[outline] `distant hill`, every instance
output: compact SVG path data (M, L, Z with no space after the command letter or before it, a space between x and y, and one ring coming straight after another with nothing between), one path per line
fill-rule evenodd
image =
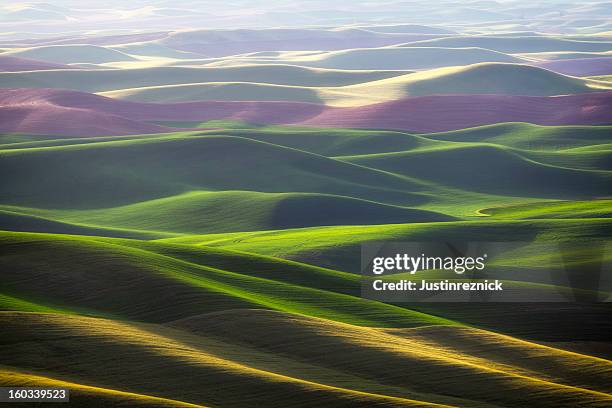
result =
M48 62L68 64L71 63L91 63L95 64L122 61L129 61L135 59L129 55L110 49L99 46L91 45L52 45L50 46L43 46L7 51L2 55L35 59Z
M0 87L9 88L31 87L68 89L91 92L97 92L165 85L183 85L194 83L244 81L273 84L311 86L338 86L354 84L393 77L408 73L404 71L355 71L319 69L285 65L253 65L249 66L223 67L159 67L110 70L90 69L74 69L67 71L23 72L7 74L0 73Z
M496 36L460 36L420 41L401 45L401 47L450 47L454 48L463 47L478 47L505 53L518 53L541 52L564 51L599 52L610 51L612 48L612 42L590 41L579 41L561 38L538 36L504 36L500 37Z
M262 101L279 100L322 103L333 106L357 106L403 98L411 96L461 94L491 94L537 96L551 96L593 92L612 88L609 83L566 76L545 69L519 64L493 63L483 63L457 67L450 67L424 71L380 80L339 87L303 87L244 82L223 82L126 89L104 93L102 95L136 101L159 102L173 102L207 100L225 100Z
M11 55L0 54L0 72L10 72L31 71L65 69L73 69L75 68L68 65L35 60L33 59L10 56Z
M592 76L612 74L612 57L602 57L598 58L568 59L539 62L532 64L535 66L548 69L562 74L582 77L585 76Z
M381 47L379 48L362 48L316 53L311 55L281 56L273 58L257 58L257 56L250 56L246 58L239 56L225 58L211 64L219 66L229 66L239 64L263 64L273 62L284 64L292 64L304 66L339 69L400 70L418 70L452 66L465 65L483 62L496 62L519 63L524 61L522 59L502 53L475 47L469 48L418 47L411 48L393 47Z
M258 124L299 124L309 126L327 127L400 129L424 133L446 131L502 122L525 122L547 125L587 125L612 123L612 92L605 92L549 97L537 97L490 95L442 95L404 98L399 100L354 107L334 108L312 103L268 101L251 102L227 101L209 101L163 104L124 101L80 92L49 89L9 89L0 96L0 115L6 118L0 125L2 131L8 133L55 134L69 136L97 136L169 132L169 127L151 123L153 121L176 121L190 127L190 121L202 122L211 120L228 119ZM71 121L62 122L68 115Z

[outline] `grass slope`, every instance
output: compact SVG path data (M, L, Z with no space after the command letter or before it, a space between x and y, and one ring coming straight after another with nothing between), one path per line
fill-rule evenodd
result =
M566 201L538 203L498 207L490 208L481 210L482 214L489 215L496 218L511 219L537 219L578 218L608 218L612 217L612 200L595 200L593 201Z
M8 229L61 233L76 233L122 237L162 236L169 233L204 233L289 228L322 225L438 221L451 220L447 216L419 211L413 208L445 214L452 217L474 217L481 208L513 204L524 204L550 199L574 200L609 196L610 150L602 143L609 140L608 127L544 127L517 123L496 125L438 134L414 135L399 132L340 129L315 129L274 126L229 129L118 137L59 139L23 136L23 142L16 136L9 135L2 151L1 167L15 176L6 180L1 209ZM30 171L26 173L19 171L26 163ZM74 178L86 168L86 177Z
M217 340L196 336L158 326L142 325L98 319L48 315L1 313L3 326L10 330L11 337L3 339L4 350L11 348L15 353L20 348L24 353L34 342L22 342L26 338L39 338L44 352L48 356L47 346L57 347L56 358L64 359L71 355L75 365L66 365L61 368L52 366L52 359L37 364L18 358L9 358L9 353L3 355L3 361L8 365L51 374L56 378L66 377L105 388L144 395L154 395L199 405L242 407L251 406L253 402L267 406L286 406L298 401L305 406L326 405L337 407L350 407L356 404L377 407L418 407L437 406L414 400L358 391L294 377L296 368L312 372L317 368L248 348L224 344ZM289 373L284 373L281 368L284 362L289 368ZM309 376L317 378L316 370Z
M460 221L449 223L430 223L395 225L357 226L342 226L307 228L284 231L269 231L226 234L215 234L164 239L161 241L168 242L212 246L298 260L334 269L356 272L360 270L360 245L365 242L388 241L404 242L452 240L482 242L494 242L501 237L513 241L529 242L539 239L582 242L592 239L605 239L610 229L609 221L604 219L574 220L514 220L496 221L487 219L476 221Z
M426 324L453 323L448 320L373 301L365 301L357 296L358 289L356 276L276 260L272 270L269 257L258 262L256 257L246 255L243 261L223 264L212 263L227 269L208 266L204 255L174 247L165 250L163 246L145 247L113 240L109 241L75 236L16 233L2 233L2 247L13 248L8 256L3 257L3 291L12 298L31 299L33 303L52 304L67 308L83 308L96 315L105 315L152 322L165 322L195 314L239 308L267 308L327 318L356 324L389 327L408 327ZM259 263L263 272L257 273ZM234 257L240 258L240 254L229 254ZM246 262L252 263L244 270ZM291 276L300 273L307 276Z
M553 52L567 51L578 52L604 52L609 51L612 47L612 43L603 41L579 41L568 39L540 36L458 36L421 41L400 45L404 47L449 47L453 48L462 47L479 47L504 53L530 53Z
M479 142L496 144L520 149L554 151L607 143L611 141L612 126L541 126L524 123L507 123L505 124L497 124L461 130L424 135L429 139L462 142Z
M250 82L222 82L135 88L101 93L106 96L136 101L176 102L181 101L214 100L266 101L277 100L325 103L332 106L358 106L415 96L449 94L492 94L542 96L560 95L591 92L599 90L610 89L609 83L566 76L540 68L518 64L492 63L481 63L466 66L439 68L360 84L337 87L306 87L278 85Z
M201 316L173 323L173 328L79 317L15 313L0 313L2 324L12 335L3 339L2 358L6 365L58 378L69 377L107 388L145 395L153 394L173 400L213 406L250 406L254 403L270 406L304 405L394 407L527 405L537 407L549 407L562 405L607 406L612 399L606 379L612 369L609 361L562 351L482 331L444 327L411 331L391 332L287 314L253 310L240 310ZM72 365L57 365L50 361L33 362L28 358L35 343L46 356L52 348L56 359L72 357ZM260 336L263 327L271 336ZM38 338L39 343L23 340ZM322 348L331 352L321 354Z
M41 219L53 219L72 224L103 226L110 229L190 234L296 228L320 225L349 225L449 221L454 218L430 211L406 208L382 204L375 202L333 195L298 193L264 193L243 191L206 192L194 191L188 193L124 206L98 210L82 211L51 211L6 207L13 214L24 214L22 218L14 219L22 230L28 230L25 214L34 214L30 231L37 224L39 232L59 231L59 225L45 226ZM88 235L86 228L71 230L67 227L64 233ZM5 223L5 229L17 229L17 224L10 228Z
M546 198L599 197L607 196L610 191L609 187L612 180L612 175L607 168L600 170L582 170L581 167L598 160L596 152L586 153L579 162L577 168L571 168L571 158L576 159L576 155L571 153L542 155L527 154L495 145L473 144L467 145L458 145L404 152L343 157L348 162L385 171L431 181L464 190L512 196L525 196ZM543 163L532 160L535 158L544 159ZM604 158L602 165L608 161ZM549 164L545 160L555 162Z
M362 48L325 52L294 56L262 59L255 58L227 57L209 65L214 66L223 66L228 67L238 64L265 64L274 61L278 63L332 69L361 70L417 70L437 68L448 66L455 66L486 62L496 62L521 63L522 59L494 51L478 48L446 48L424 47L414 48L383 47L379 48Z
M61 70L52 70L36 72L0 73L0 85L5 88L31 87L69 89L90 92L98 92L166 85L183 85L192 83L241 81L285 85L318 86L339 86L371 81L405 74L405 71L357 71L318 69L287 65L263 65L261 66L243 66L216 68L212 67L160 67L106 70L87 70L83 69Z
M41 148L3 150L0 167L5 174L14 174L1 188L4 204L72 209L113 206L170 196L196 190L258 190L264 192L289 192L294 191L344 195L367 198L375 194L382 202L407 204L423 200L413 193L424 188L420 182L351 164L296 150L243 138L222 136L178 134L157 137ZM17 170L25 167L31 170L26 173Z

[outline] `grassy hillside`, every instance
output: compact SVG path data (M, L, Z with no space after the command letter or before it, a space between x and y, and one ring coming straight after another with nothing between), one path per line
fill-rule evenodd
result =
M284 85L317 86L339 86L371 81L405 74L405 71L351 71L308 68L288 65L268 65L258 66L242 66L218 68L210 67L154 67L146 68L94 70L87 69L55 70L35 72L0 72L0 86L5 88L32 87L70 89L89 92L97 92L166 85L182 85L192 83L241 81L245 82L268 83Z
M172 102L205 101L288 101L318 103L325 102L318 93L323 91L313 87L304 87L248 82L210 82L193 84L157 86L125 89L99 93L104 96L132 101L165 103Z
M588 199L609 196L609 150L599 143L608 140L607 127L542 127L524 124L505 124L445 133L420 135L384 131L307 129L279 126L148 135L75 139L24 138L25 142L15 143L17 136L11 136L1 153L3 169L15 175L4 184L3 215L11 229L34 231L38 222L40 231L74 233L94 229L105 230L113 236L162 235L166 233L203 233L288 228L322 225L442 221L450 218L432 213L414 211L414 207L457 217L475 216L481 208L536 202L544 199ZM25 163L31 170L27 174L18 171ZM86 168L87 177L73 178ZM173 165L180 155L181 166Z
M66 358L71 353L76 364L71 367L53 368L49 365L37 366L22 360L2 358L6 363L52 373L59 377L70 377L96 384L105 384L107 388L141 394L157 394L169 398L203 405L226 406L249 406L252 402L245 402L245 391L260 403L269 406L283 406L298 399L305 405L331 404L331 406L348 407L357 402L377 407L425 407L430 405L405 398L392 397L316 382L316 371L309 375L310 379L293 378L298 368L312 373L312 365L274 356L251 348L225 344L216 339L189 335L183 332L160 327L74 317L59 317L50 315L10 314L2 313L3 326L11 329L12 337L3 342L16 350L28 344L19 340L36 335L47 345L59 345L63 351L56 358ZM283 362L290 372L282 372ZM323 378L331 376L321 369ZM360 387L358 378L355 387Z
M419 200L413 192L424 188L421 183L406 178L296 150L243 138L220 136L194 136L178 134L158 137L45 148L6 150L2 152L2 170L16 175L2 185L3 202L7 204L53 208L78 208L107 207L170 196L194 190L258 190L264 192L294 191L370 197L374 193L384 202L408 204ZM24 166L32 170L26 174L16 170ZM181 166L174 165L180 156ZM270 163L262 168L259 163ZM75 179L75 173L83 176Z
M568 303L551 303L526 307L523 314L516 308L506 308L504 304L451 305L435 303L408 303L393 305L364 300L360 295L361 285L358 275L253 253L271 251L284 258L307 258L310 263L333 263L336 269L352 270L354 261L359 262L359 245L364 241L382 239L409 240L437 239L442 234L449 239L466 236L476 240L489 238L516 228L517 223L485 223L477 230L467 223L458 231L437 228L435 223L420 229L406 225L377 226L378 236L372 226L366 234L357 234L358 228L334 227L335 231L319 229L293 230L288 233L274 232L246 235L234 234L190 238L194 240L208 240L206 246L185 245L176 240L153 242L46 234L2 233L2 247L11 248L11 255L3 258L3 293L0 299L0 309L85 315L163 323L199 314L240 308L276 310L364 326L385 327L411 327L442 324L468 324L537 339L564 341L575 339L596 340L605 338L609 308L604 305L583 305ZM531 227L530 236L559 234L564 237L592 237L597 227L605 231L605 224L578 225L541 223ZM556 313L572 313L589 317L588 321L571 319L561 325L549 318ZM538 288L542 295L559 289L545 286ZM544 264L547 260L535 259L534 264ZM509 287L518 287L511 281L505 281ZM235 245L236 237L242 244ZM347 236L356 236L352 242ZM527 235L515 239L528 239Z
M386 241L408 242L417 241L455 240L480 242L493 241L502 236L511 241L531 242L537 238L567 241L574 239L580 241L591 239L605 239L609 226L608 220L602 219L578 220L510 220L502 222L487 219L487 220L446 223L432 223L393 225L322 227L280 231L269 231L249 233L198 235L164 239L168 242L213 246L292 259L298 259L304 262L317 264L335 269L355 271L360 271L359 256L360 244L364 242Z
M334 195L299 193L265 193L242 191L205 192L192 191L184 194L124 206L105 209L84 211L54 211L7 207L7 213L30 215L46 219L53 219L75 224L103 226L109 228L188 234L296 228L321 225L347 225L448 221L454 218L430 211L404 208L375 202ZM64 233L78 233L78 230L72 231L68 230ZM45 227L41 222L38 231ZM84 231L80 231L83 236L88 234ZM26 230L26 226L22 224L22 230ZM322 213L319 208L326 208ZM20 219L21 224L26 220Z
M545 96L587 92L600 87L604 90L607 86L603 83L598 83L557 74L543 69L517 64L484 63L459 67L441 68L375 82L368 84L361 84L347 87L349 91L357 93L368 88L369 92L384 93L389 100L409 95L413 96L439 94L492 94Z
M103 47L91 45L51 45L49 46L44 46L21 49L17 49L9 51L5 55L28 58L49 62L66 64L73 63L91 63L95 64L119 61L127 61L135 59L131 56L121 52Z
M610 143L611 126L540 126L523 123L508 123L506 124L498 124L454 131L425 135L429 139L463 142L480 142L497 144L510 147L531 150L550 150L554 151Z
M119 398L126 392L147 395L154 394L171 400L214 406L246 406L245 399L269 406L303 405L395 407L430 406L494 406L500 403L512 403L543 407L566 404L602 407L610 403L606 378L612 368L608 361L545 347L482 331L445 327L412 331L390 332L286 314L244 310L198 317L174 323L174 328L78 317L15 313L1 313L2 324L10 330L11 336L3 339L3 362L9 366L20 366L34 372L34 376L44 375L103 385ZM32 335L41 340L42 353L53 347L57 359L72 357L73 365L35 364L26 357L32 353ZM472 383L488 385L465 387L465 377ZM262 326L274 336L260 336ZM316 352L322 349L333 351L326 356ZM237 334L234 329L237 325L243 329ZM404 375L409 366L412 376Z
M612 43L600 41L580 41L569 39L539 36L460 36L455 38L451 37L428 40L405 44L401 46L408 47L479 47L505 53L525 53L548 52L575 51L586 52L601 52L610 51Z
M363 48L324 52L301 55L281 55L275 58L259 58L255 57L245 58L238 56L224 58L209 64L213 66L221 66L228 67L239 64L264 64L272 62L312 67L335 69L358 70L366 69L371 70L418 70L471 64L483 62L496 62L521 63L521 59L502 53L479 48L447 48L425 47L406 48L394 47L382 47L380 48Z
M570 168L571 153L560 155L523 155L519 152L493 145L484 145L470 144L405 152L343 157L342 160L368 167L430 181L464 190L513 196L525 196L546 198L581 197L604 197L610 193L609 185L612 180L612 175L607 168L603 170L587 170ZM587 153L583 161L596 160L595 153ZM535 162L534 158L544 159L555 162L554 164Z
M391 327L410 327L424 324L453 323L445 319L373 301L367 301L355 296L358 287L356 277L332 271L314 269L309 274L328 278L318 281L301 276L308 284L281 276L306 271L310 268L277 260L275 276L261 276L250 270L235 272L231 263L227 270L209 266L204 262L176 255L171 256L145 248L114 241L102 241L92 238L82 238L65 235L48 235L17 233L2 233L2 245L16 248L2 262L8 271L3 277L3 289L8 296L44 305L57 305L59 309L84 308L90 314L153 322L166 322L196 314L240 308L267 308L321 317L363 325ZM328 289L335 286L345 288L338 292ZM249 269L258 268L256 261Z
M535 219L544 218L548 219L555 218L608 218L612 217L612 200L597 200L593 201L567 201L536 203L511 206L504 206L486 209L479 211L483 214L492 216L498 218L506 218Z
M482 63L457 67L446 67L357 84L338 87L304 87L267 84L251 82L224 82L135 88L101 93L106 96L136 101L176 102L181 101L212 100L230 100L253 101L279 100L324 103L333 106L358 106L403 98L409 96L449 94L490 94L546 96L583 93L610 89L609 83L566 76L543 69L520 64Z
M247 125L234 124L241 129L225 129L223 133L227 135L242 137L297 149L329 157L392 152L409 150L425 146L435 146L436 142L420 136L397 131L346 129L330 129L304 128L284 126L263 126L249 129ZM200 125L210 126L214 124L205 123ZM222 124L225 128L228 124Z

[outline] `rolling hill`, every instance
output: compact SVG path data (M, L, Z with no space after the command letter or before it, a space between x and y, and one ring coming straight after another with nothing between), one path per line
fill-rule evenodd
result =
M587 93L610 89L610 83L581 79L562 75L543 69L519 64L484 63L458 67L450 67L424 71L381 80L339 87L303 87L243 82L230 82L135 88L101 93L106 96L134 101L159 102L171 102L209 100L267 101L276 100L323 103L332 106L360 106L374 103L400 99L411 96L462 94L493 94L535 96L548 96Z
M357 107L333 108L315 104L294 102L286 103L275 101L262 102L210 101L172 104L140 103L113 99L79 92L47 89L12 89L4 91L0 99L1 104L0 113L8 119L3 124L2 131L7 133L54 134L70 136L86 136L168 132L170 128L146 122L156 121L179 122L178 127L194 127L192 122L226 119L261 124L298 124L321 127L376 128L401 129L418 132L440 132L502 122L526 122L548 125L607 124L612 123L611 105L612 93L606 92L550 97L533 97L490 95L441 95L421 97L412 97L394 101ZM70 114L69 126L65 126L61 118ZM100 118L94 122L88 119L93 116ZM32 120L43 116L45 121Z
M445 36L449 34L397 33L377 33L366 29L350 28L328 29L307 28L303 29L271 28L264 30L251 29L217 30L186 30L171 33L157 42L163 45L177 50L196 53L210 57L218 57L263 51L324 50L333 50L360 47L378 47L396 44L403 42L423 40Z
M486 62L520 63L525 61L520 58L494 51L478 48L455 48L417 47L411 48L389 47L382 47L378 48L362 48L306 54L307 55L286 56L282 54L275 58L269 57L251 56L244 58L239 55L224 58L208 64L212 66L230 66L238 64L264 64L272 62L322 68L352 70L419 70L472 64Z
M318 69L286 65L267 65L258 66L243 66L219 68L209 67L154 67L146 68L93 70L73 69L69 71L55 70L39 72L0 73L0 83L3 88L50 88L69 89L90 92L99 92L135 88L169 85L183 85L193 83L246 81L284 85L309 86L339 86L353 84L392 77L406 73L406 71L357 71ZM0 69L2 63L0 58Z
M40 61L33 59L16 57L0 54L0 72L9 72L32 71L44 70L65 69L75 69L69 65ZM2 81L3 85L4 81Z
M609 194L612 175L609 171L573 169L536 162L511 150L495 146L485 145L471 145L442 148L435 148L412 152L385 153L370 155L344 157L342 160L367 167L426 180L465 190L512 196L548 198L604 197ZM562 159L558 162L567 164L567 159Z
M497 218L512 219L518 218L525 219L586 218L608 218L612 217L612 202L609 200L596 200L592 201L566 201L535 203L510 206L503 206L485 209L479 211L483 214L493 216Z
M276 145L233 136L179 134L156 137L40 148L3 150L0 166L3 172L14 174L10 181L2 185L3 203L8 204L49 208L97 208L121 205L179 194L194 190L256 190L264 192L293 191L343 195L366 199L374 194L383 202L391 204L413 204L424 200L414 193L424 189L424 185L418 181L305 152ZM26 173L16 171L24 165L31 169ZM74 174L88 175L75 179ZM270 163L264 168L260 167L262 162ZM176 167L177 159L182 163ZM221 165L225 171L218 171Z
M4 52L2 55L7 56L29 58L52 63L68 64L75 63L88 63L97 64L110 62L135 60L132 56L114 50L99 46L83 44L85 45L55 45L34 47L22 49L16 49Z
M2 232L3 245L12 245L17 249L2 261L5 266L12 265L3 276L3 292L12 298L53 309L96 316L152 322L168 322L196 314L240 308L266 308L327 318L360 325L387 327L410 327L427 324L453 324L450 320L358 297L359 285L358 276L280 260L230 253L223 266L209 266L205 252L179 248L164 249L164 244L141 246L138 240L132 244L122 241L62 235L15 233ZM52 291L48 281L51 276L57 276ZM46 259L52 252L53 262Z
M569 59L550 61L538 62L533 65L550 70L567 75L582 77L590 76L607 75L612 74L612 57L603 57L599 58Z
M226 191L224 192L194 192L118 207L98 210L75 212L60 212L15 208L6 208L13 213L30 215L52 220L82 225L142 231L195 234L296 228L321 225L350 225L419 222L450 221L454 218L433 212L386 205L375 202L325 194L238 192Z
M606 378L611 368L608 361L539 345L481 330L444 326L392 331L364 328L291 314L252 310L237 310L229 312L199 316L173 323L172 328L83 317L22 313L0 313L3 326L11 329L11 337L3 339L3 360L9 366L20 366L28 369L27 378L35 382L42 373L57 378L98 385L93 391L103 393L102 384L111 398L125 398L157 394L159 405L178 406L182 402L216 406L244 406L245 397L267 406L279 406L296 403L345 407L359 405L378 407L429 407L462 405L483 406L510 402L548 408L557 404L581 404L596 407L608 405L610 399ZM33 335L41 341L43 353L52 346L58 359L71 355L75 364L67 366L35 363L22 357L31 353ZM466 378L488 387L466 387L461 380ZM322 348L335 351L326 357L316 352ZM257 334L262 327L275 337ZM147 368L147 376L132 367ZM234 329L237 325L244 329L236 336ZM405 376L407 366L414 375ZM12 371L3 369L3 378ZM433 372L437 381L428 380ZM82 388L77 386L78 398ZM456 397L460 388L462 397Z
M315 103L321 104L326 102L322 94L326 90L319 88L245 82L209 82L183 85L171 85L124 89L98 93L104 96L130 101L157 103L170 103L204 101L285 101Z
M0 7L0 387L67 387L74 407L361 408L437 407L504 408L609 408L612 404L612 104L612 5L605 0L407 1L336 0L212 1L192 0L20 3L9 0ZM401 258L402 253L422 261L410 270L401 266L376 274L371 256ZM445 286L450 284L491 283L487 291ZM420 290L423 281L440 284L439 291ZM378 287L399 282L416 284L412 287ZM470 271L472 255L485 265Z
M416 96L446 94L494 94L536 96L549 96L592 92L599 87L607 90L605 83L592 82L553 73L550 71L519 64L484 63L459 67L441 68L374 82L344 87L347 92L358 94L362 91L375 94L381 94L381 98L390 99L396 99L406 96Z
M297 396L306 405L315 405L327 402L339 407L348 407L356 402L377 407L418 407L437 406L404 398L397 398L339 387L326 385L315 380L304 380L276 372L284 362L292 368L300 367L308 371L309 365L285 359L268 361L268 354L242 347L224 346L221 342L161 327L147 326L132 326L128 323L121 323L104 320L19 314L3 314L3 326L12 328L14 342L34 331L47 339L44 344L63 344L64 350L72 352L79 365L73 369L54 370L49 367L40 367L44 370L53 370L58 377L78 377L81 381L107 384L107 388L142 394L161 394L166 397L204 405L229 406L244 406L244 389L257 390L257 401L268 406L281 406L295 401ZM141 368L148 366L149 376L144 376L136 370L129 370L137 360ZM27 319L31 324L29 329L18 327L14 323L21 318ZM110 367L122 361L119 372L100 370L102 366ZM110 352L114 357L101 366L101 357ZM151 353L151 347L160 349L160 345L167 351ZM14 365L29 365L17 360L11 360ZM261 364L255 361L259 357L270 362ZM74 346L77 337L81 338L78 350ZM165 387L160 388L162 381L167 382ZM172 379L161 380L165 375Z
M365 242L386 241L395 241L400 242L453 240L483 242L494 241L502 236L511 241L532 242L534 239L583 242L605 238L609 230L609 221L605 219L574 220L514 220L496 221L488 218L479 220L461 221L450 223L362 226L344 226L322 227L281 231L269 231L232 234L221 234L197 235L163 239L162 242L168 242L217 247L296 260L333 269L355 272L360 272L360 245Z
M68 136L97 135L117 135L147 133L159 133L171 130L162 126L135 121L120 116L77 108L62 107L55 105L46 105L40 106L25 105L9 107L0 106L0 132L9 133L51 134Z
M572 95L549 97L538 97L491 95L441 95L413 97L387 102L375 103L370 105L325 111L302 122L303 125L327 127L400 129L420 133L441 132L503 122L526 122L543 125L608 124L612 123L609 107L612 103L611 92L580 95Z
M529 150L550 150L555 151L601 145L609 142L612 129L608 126L600 126L596 127L590 126L539 126L523 123L506 123L432 134L425 135L429 139L471 143L476 142L489 143Z
M428 40L399 45L401 47L449 47L453 48L470 47L478 47L504 53L525 53L548 52L570 51L577 52L601 52L610 51L612 44L611 42L597 41L579 41L561 38L537 36L460 36L453 38L453 37Z

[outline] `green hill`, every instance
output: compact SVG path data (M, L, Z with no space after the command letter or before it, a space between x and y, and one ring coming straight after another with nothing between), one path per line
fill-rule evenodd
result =
M210 246L262 254L299 261L339 270L356 272L360 271L360 245L365 242L386 241L409 242L446 240L451 241L495 242L501 237L508 241L531 242L537 239L581 242L585 240L606 239L609 229L609 220L604 219L566 220L486 220L459 221L450 223L430 223L395 225L355 226L338 226L297 229L282 231L270 231L223 234L197 235L165 239L161 242L168 242Z
M264 126L259 128L249 129L224 129L223 134L230 136L236 136L275 144L329 157L405 151L421 147L442 145L420 135L414 135L396 131L351 129L337 129L333 128L323 129L302 128L286 126Z
M179 134L166 136L42 148L2 150L2 172L15 175L0 187L4 204L32 207L76 209L110 207L175 195L195 190L257 190L263 192L310 192L368 198L375 194L381 202L410 205L424 199L414 194L425 187L420 182L375 170L284 147L237 137ZM24 167L30 169L26 174L18 170Z
M612 218L612 200L595 200L593 201L563 201L536 203L489 208L479 211L483 214L492 216L496 218L511 219L532 219L585 218Z
M612 126L541 126L524 123L505 123L447 132L422 135L430 139L460 142L476 142L491 143L520 149L554 151L601 144L609 143Z
M6 207L14 214L26 214L36 218L29 230L22 219L18 219L22 230L43 232L45 225L40 220L47 219L80 225L93 225L111 229L141 231L192 234L296 228L321 225L347 225L448 221L454 218L433 212L387 205L375 202L333 195L300 193L265 193L242 191L204 192L195 191L179 195L124 206L98 210L80 211L53 211ZM71 230L67 228L63 233L78 233L88 235L86 228ZM54 226L56 233L60 231L59 226ZM112 235L112 230L108 230L105 235ZM46 232L53 231L50 224Z
M170 247L176 254L171 255L158 245L160 253L137 244L130 245L120 241L69 236L3 232L2 246L15 248L9 257L3 257L3 290L6 296L49 307L68 310L81 308L89 314L152 322L166 322L196 314L240 308L268 308L364 325L387 327L410 327L424 324L453 323L447 320L401 308L356 297L359 282L351 275L277 260L274 269L270 272L270 258L263 259L260 273L256 272L258 268L257 258L249 255L241 262L233 262L225 265L226 269L208 266L204 258L194 258L194 253ZM291 277L292 274L306 272L319 278ZM338 292L331 290L334 286L345 288ZM348 291L353 295L341 293Z
M442 184L446 186L471 191L503 195L547 198L575 198L580 197L589 198L606 196L610 193L609 186L612 181L612 173L604 170L584 170L561 166L571 166L571 159L576 154L553 155L528 155L524 157L512 150L493 145L484 145L470 144L405 152L343 157L342 160L372 168ZM557 165L541 163L533 160L542 156ZM595 160L594 154L587 154L583 161Z

